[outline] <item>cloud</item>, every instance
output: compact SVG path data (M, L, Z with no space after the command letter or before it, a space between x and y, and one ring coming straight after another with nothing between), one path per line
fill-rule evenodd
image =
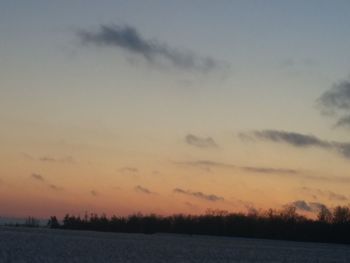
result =
M123 167L118 170L122 173L129 174L136 174L140 171L136 168L134 167Z
M44 182L45 181L43 177L44 176L40 176L42 175L36 173L32 173L31 176L33 179Z
M52 184L50 184L48 185L50 189L57 191L61 191L64 189L62 187Z
M50 189L56 191L60 191L64 190L64 188L56 185L55 184L51 184L47 182L46 181L42 175L36 173L32 173L31 176L33 180L36 180L41 182L45 185Z
M331 200L343 201L347 201L349 200L345 195L339 194L329 191L328 193L330 201Z
M51 157L45 157L47 156L43 157L40 157L39 160L45 162L56 162L56 159L55 159Z
M329 90L323 93L317 101L319 105L324 110L328 111L349 110L350 108L350 82L348 81L343 81L343 82L336 84L334 84L332 88Z
M176 165L193 167L203 169L207 171L213 168L228 169L235 169L254 173L259 174L262 176L271 176L288 177L298 179L314 180L318 181L333 182L346 183L350 183L350 177L340 176L333 176L329 177L325 176L313 175L308 174L303 171L294 169L276 168L269 167L249 166L239 166L231 164L224 163L207 160L199 160L197 161L192 161L172 162Z
M344 116L338 119L338 120L335 125L335 127L343 127L350 128L350 115L345 115L347 116Z
M135 191L146 194L154 194L153 192L146 188L139 185L134 188L135 190Z
M144 38L134 27L127 25L122 26L116 25L105 25L103 24L99 26L98 30L94 31L81 30L77 31L77 35L84 44L92 44L101 47L114 47L132 54L142 57L147 61L153 64L165 61L175 67L186 70L195 70L205 72L221 67L223 63L218 62L217 60L210 57L204 57L189 51L177 49L169 46L154 39L153 40Z
M250 135L254 138L276 142L283 142L298 147L307 147L311 146L324 147L330 147L330 144L317 138L316 136L312 135L307 135L294 132L290 132L275 130L263 130L261 131L253 131Z
M91 189L90 194L95 197L99 195L97 192L98 191L92 190Z
M342 194L341 194L326 190L317 189L306 187L302 187L301 190L306 193L310 194L316 198L316 199L319 197L325 198L331 201L348 201L349 199L349 198Z
M262 140L269 141L277 143L284 143L300 148L315 147L320 148L326 150L330 150L346 158L350 158L350 143L331 141L323 140L313 135L308 135L294 132L290 132L277 130L262 130L260 131L256 131L245 133L240 133L239 136L242 140Z
M291 203L291 204L297 208L299 210L308 212L312 212L316 213L320 211L322 208L326 208L327 207L323 204L318 202L307 202L303 200L298 200Z
M326 115L337 116L338 119L334 127L341 127L350 128L350 81L343 81L333 85L332 88L323 93L317 100L317 104L321 111L321 113Z
M215 168L232 169L236 169L243 170L249 172L268 174L296 174L300 172L298 171L293 169L273 168L269 167L241 166L219 162L212 161L208 160L200 160L196 161L174 162L178 165L183 165L197 167L205 169Z
M258 173L275 174L295 174L299 173L299 171L292 169L274 168L255 167L254 167L240 167L241 169L252 172Z
M185 138L185 142L190 145L193 146L200 148L217 148L218 146L214 140L210 137L202 138L204 137L199 137L195 135L191 134L188 134Z
M213 202L220 201L224 201L224 199L223 197L212 194L205 194L201 192L193 192L188 190L184 190L180 188L176 188L172 191L175 193L177 193L192 196L197 198L200 199Z
M28 160L33 160L36 159L32 156L24 152L21 152L20 155L24 158Z
M226 168L237 168L237 166L229 164L207 160L198 160L196 161L182 161L174 162L174 164L179 165L191 166L205 168L211 167Z
M40 157L38 160L43 162L54 163L75 163L75 161L73 157L69 156L61 158L56 158L48 156L42 156L44 157Z

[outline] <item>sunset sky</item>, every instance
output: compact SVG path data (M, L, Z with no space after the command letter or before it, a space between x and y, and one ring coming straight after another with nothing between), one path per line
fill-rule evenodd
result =
M0 3L0 216L49 216L90 212L125 215L136 212L165 214L178 213L204 213L207 208L246 212L257 209L278 208L294 203L300 213L313 214L322 206L348 205L350 198L350 1L298 1L205 1L168 1L64 0L58 1L36 0L26 1L12 0Z

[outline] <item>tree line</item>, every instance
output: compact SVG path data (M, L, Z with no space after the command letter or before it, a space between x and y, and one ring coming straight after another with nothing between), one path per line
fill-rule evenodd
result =
M322 242L350 244L350 208L346 206L338 206L330 210L325 207L321 208L316 219L311 219L297 213L295 206L288 206L281 210L269 210L261 212L254 211L247 214L241 213L230 213L226 211L218 210L209 210L205 213L201 215L188 215L180 214L165 216L153 214L144 215L140 213L127 216L117 216L107 217L106 215L86 214L82 217L67 214L60 222L54 215L48 220L48 227L55 228L77 230L86 230L112 232L135 233L143 233L147 234L160 233L170 233L227 236L254 238L261 238L300 241Z

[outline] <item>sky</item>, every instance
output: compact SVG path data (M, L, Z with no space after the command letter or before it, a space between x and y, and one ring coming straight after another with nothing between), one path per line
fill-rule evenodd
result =
M41 0L25 1L0 1L0 216L62 216L67 213L78 215L87 212L126 215L137 212L162 214L185 213L198 214L210 209L221 209L236 212L248 212L271 208L280 209L293 203L301 213L313 216L323 206L331 207L349 204L350 168L350 30L350 1L271 1L198 1L129 1L105 0L47 1Z

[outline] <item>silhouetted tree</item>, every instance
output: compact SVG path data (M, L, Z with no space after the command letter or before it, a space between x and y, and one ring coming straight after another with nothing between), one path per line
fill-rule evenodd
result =
M320 210L317 217L320 222L329 223L332 221L332 214L328 208L323 206Z
M59 222L58 221L56 216L51 216L47 223L48 227L53 228L59 228L60 226Z
M141 233L150 234L160 232L189 234L216 235L258 238L280 239L304 241L334 242L343 243L350 243L350 211L349 207L343 207L339 206L331 210L324 207L320 211L316 220L312 220L298 214L294 206L288 206L280 210L255 211L247 214L239 213L231 213L221 210L207 210L205 214L199 215L185 215L181 214L166 216L160 216L155 214L145 215L139 213L124 217L113 216L109 218L105 215L87 214L82 218L79 216L72 216L68 214L64 217L62 226L60 226L56 217L51 217L48 224L52 228L59 227L66 229L103 231L134 233Z

